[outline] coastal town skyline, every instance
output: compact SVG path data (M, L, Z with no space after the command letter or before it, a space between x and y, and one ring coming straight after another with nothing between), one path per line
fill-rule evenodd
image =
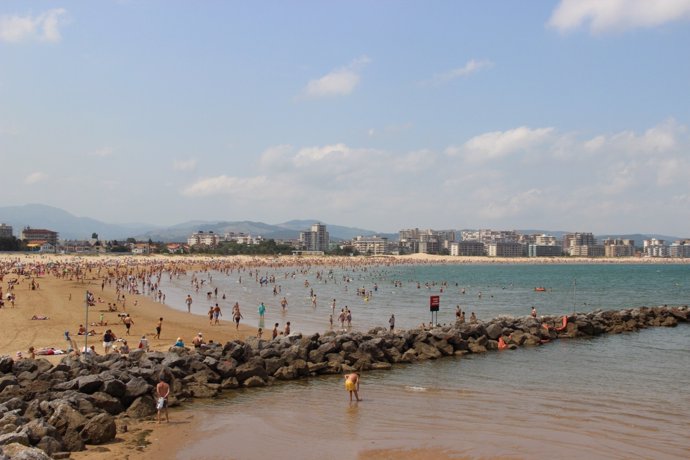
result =
M690 204L690 87L690 63L677 53L690 39L690 2L596 1L497 2L494 7L466 2L409 3L379 2L269 4L104 1L49 2L40 1L0 3L0 160L11 166L0 205L46 204L109 223L150 222L164 226L190 220L281 222L316 217L333 224L349 223L389 234L411 226L458 229L466 222L484 228L535 228L591 231L596 234L631 231L688 237L690 229L686 211Z

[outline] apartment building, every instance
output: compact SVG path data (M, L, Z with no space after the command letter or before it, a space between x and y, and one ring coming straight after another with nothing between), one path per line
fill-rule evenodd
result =
M53 231L45 229L37 229L31 228L27 226L22 230L21 234L20 239L24 240L27 244L38 244L47 243L53 246L53 247L57 247L58 237L58 232Z
M221 239L220 235L215 233L212 231L207 232L199 231L194 233L187 239L187 243L190 247L195 246L203 245L211 247L217 246L220 243Z
M306 231L300 232L300 246L306 251L316 251L327 252L329 249L329 234L325 225L319 223L315 223L311 227L310 231Z
M3 223L1 224L0 225L0 237L7 238L11 238L13 235L13 226L9 225Z
M370 236L366 237L362 236L357 236L352 242L352 247L361 254L372 255L382 255L387 253L388 247L388 238L375 236Z

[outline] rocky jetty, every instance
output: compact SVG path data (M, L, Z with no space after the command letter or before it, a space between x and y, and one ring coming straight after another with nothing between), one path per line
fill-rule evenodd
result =
M244 387L266 386L278 381L298 379L321 374L337 374L348 371L389 369L394 364L526 346L536 346L560 339L598 336L603 334L628 332L650 327L671 327L688 322L690 311L687 306L677 307L662 306L574 314L563 317L499 317L487 322L437 327L428 330L416 329L392 333L382 327L365 332L328 333L308 335L294 334L274 340L233 341L220 346L192 349L172 347L167 353L136 350L126 355L112 354L101 356L65 356L56 366L44 359L24 359L16 361L6 356L0 358L0 459L28 459L67 458L70 451L83 450L86 444L103 444L112 441L128 420L152 417L156 412L154 396L155 386L161 376L171 384L170 407L194 398L211 398L223 391Z

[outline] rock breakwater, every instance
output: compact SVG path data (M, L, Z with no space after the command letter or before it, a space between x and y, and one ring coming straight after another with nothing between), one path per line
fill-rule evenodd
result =
M499 317L486 322L436 327L429 330L415 329L393 333L381 327L365 332L330 333L307 335L295 334L273 340L234 341L212 347L192 349L173 347L166 353L135 350L126 355L112 354L101 356L66 356L55 366L45 359L24 359L15 361L8 357L0 358L0 458L64 458L72 451L83 450L86 444L102 444L112 441L119 430L124 430L129 420L151 417L156 413L154 394L156 384L161 376L171 384L170 406L174 406L195 398L210 398L235 388L266 386L276 382L358 370L388 369L395 364L523 346L539 346L550 341L632 331L650 327L671 327L688 322L690 311L687 306L677 307L662 306L574 314L563 317Z

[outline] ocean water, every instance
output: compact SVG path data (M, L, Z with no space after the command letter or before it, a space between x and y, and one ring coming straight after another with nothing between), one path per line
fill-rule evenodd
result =
M179 420L194 416L193 428L198 439L179 451L176 458L260 459L274 456L310 459L356 459L361 453L376 449L443 449L463 458L666 459L690 458L687 430L690 407L690 326L682 325L676 328L657 328L591 339L561 340L544 346L396 366L393 370L364 373L361 390L362 402L350 404L340 376L327 376L277 384L267 388L233 391L211 402L198 401L172 414ZM370 268L363 270L334 269L333 278L317 280L313 272L283 279L281 295L289 295L290 307L285 317L273 309L272 287L258 287L245 272L241 284L236 275L212 274L213 280L231 303L239 299L251 323L257 302L266 300L270 315L302 324L307 331L327 328L321 316L331 308L321 298L336 298L338 308L347 303L353 311L354 327L363 329L385 324L392 309L402 328L428 320L428 295L441 295L440 322L451 321L456 303L486 319L500 314L527 315L532 304L543 314L667 304L689 304L690 267L682 265L533 265L527 266L407 266ZM170 302L172 292L187 293L186 279L179 279L164 288ZM379 289L367 302L352 292L359 287L369 288L376 282ZM309 288L314 288L319 298L315 312L309 301ZM548 288L543 294L533 291L536 285ZM205 305L203 290L196 298ZM351 276L349 284L341 276ZM311 287L303 287L306 278Z
M473 311L479 319L490 319L500 315L520 316L529 314L531 307L535 307L540 315L554 315L599 309L617 309L641 306L690 304L690 266L673 264L607 265L551 265L408 265L326 269L316 266L304 274L292 267L262 269L224 274L219 272L197 273L196 277L207 282L196 292L190 283L193 273L182 277L163 280L162 289L166 294L166 303L177 309L186 310L184 300L189 293L193 298L192 312L205 315L211 305L218 301L225 318L229 322L232 304L239 302L246 325L259 326L258 304L263 301L267 307L264 326L269 328L277 321L282 327L287 320L291 322L292 330L307 333L320 332L329 329L333 298L337 302L333 319L335 328L339 328L338 317L341 309L346 306L352 311L352 328L364 331L375 326L387 327L390 315L395 314L398 328L412 328L431 321L429 296L440 295L441 307L436 320L440 323L453 323L456 304L466 311L467 320ZM260 285L257 278L275 276L277 295L273 294L274 284ZM288 302L287 312L283 313L279 303L284 296ZM218 288L218 297L207 298L207 293ZM316 308L312 307L311 296L312 290L318 300ZM372 296L357 296L357 289L363 289ZM546 292L535 292L534 287L545 287Z

